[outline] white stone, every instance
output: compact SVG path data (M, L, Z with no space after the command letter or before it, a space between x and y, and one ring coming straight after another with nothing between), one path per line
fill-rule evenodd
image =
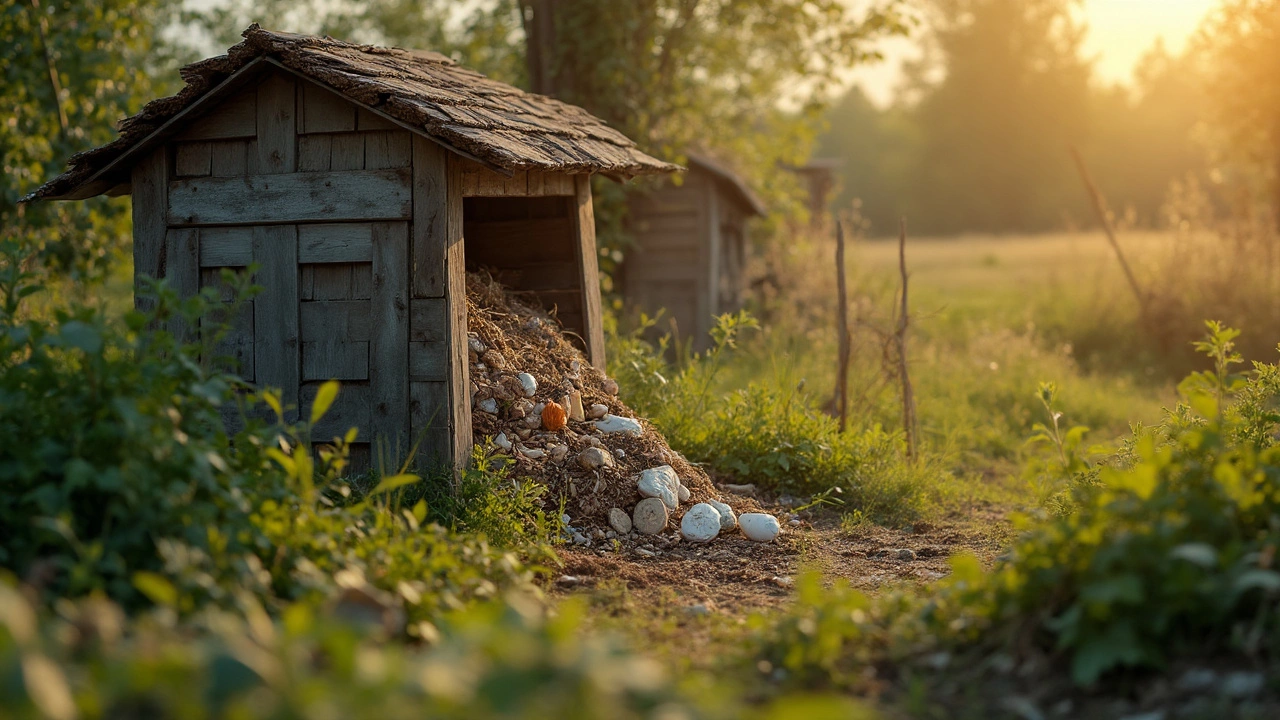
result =
M506 451L510 451L513 446L512 442L507 437L506 433L501 433L494 438L494 443L499 447Z
M694 542L707 542L715 538L720 530L720 513L712 506L705 503L698 503L688 510L682 518L680 530L683 537L687 540Z
M532 397L536 394L538 385L536 379L531 374L522 372L517 375L517 379L520 384L522 390L525 397Z
M776 538L781 530L778 520L772 515L761 513L745 513L738 518L738 522L744 535L749 539L756 542L769 542Z
M588 470L597 470L603 467L615 467L615 462L613 456L600 448L596 447L588 447L581 452L578 456L578 461L579 465Z
M612 396L617 396L620 389L616 381L610 378L606 378L602 383L602 389L608 394Z
M496 399L492 398L486 398L477 402L476 407L483 412L490 414L497 414L498 410L498 404Z
M634 529L642 534L655 535L665 529L668 519L668 511L666 505L658 498L647 498L638 503L632 515Z
M621 448L616 448L613 452L616 458L620 460L625 458L626 454L625 450Z
M689 501L691 494L687 487L682 484L680 484L677 490L678 501L682 503Z
M660 499L667 507L673 510L679 507L677 492L680 485L680 480L674 469L667 465L646 469L640 474L637 483L637 490L643 497Z
M591 405L588 412L588 416L593 419L598 419L603 417L608 414L608 405L597 403Z
M517 449L524 457L531 459L540 459L546 456L546 452L540 448L528 448L521 446Z
M720 515L721 529L726 531L731 530L737 526L737 519L731 507L720 501L712 499L707 502L717 510Z
M570 449L565 445L554 445L549 447L549 451L552 459L558 461L563 460L567 455Z
M469 349L478 355L484 353L486 349L485 344L476 335L468 333L468 343Z
M581 393L577 391L572 391L566 397L564 402L569 419L578 422L582 422L586 419L582 404Z
M610 414L606 414L603 418L594 422L596 429L603 433L608 434L619 433L634 436L640 436L643 431L641 424L637 421L633 419Z
M625 535L631 531L632 525L631 517L624 511L616 507L609 510L609 522L612 528L619 534Z

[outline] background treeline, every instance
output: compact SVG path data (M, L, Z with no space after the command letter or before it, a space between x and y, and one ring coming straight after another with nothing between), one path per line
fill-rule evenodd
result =
M842 160L840 205L860 197L874 235L894 231L899 216L906 215L916 230L933 234L977 232L1037 232L1093 225L1093 216L1067 148L1079 147L1123 225L1164 228L1183 211L1188 190L1215 212L1239 214L1246 205L1270 199L1276 171L1280 70L1275 39L1280 29L1280 5L1264 0L1226 0L1209 17L1180 54L1158 42L1145 52L1129 85L1109 85L1099 80L1081 44L1088 29L1075 17L1076 0L927 0L921 4L923 56L908 66L891 107L878 108L856 86L832 107L818 153Z

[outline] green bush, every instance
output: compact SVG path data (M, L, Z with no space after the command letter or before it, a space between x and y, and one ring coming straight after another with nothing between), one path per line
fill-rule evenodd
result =
M928 468L907 466L901 459L901 437L877 426L840 433L837 420L822 412L802 388L762 378L726 392L719 382L728 369L741 334L758 326L748 313L718 317L711 349L702 354L685 354L676 362L667 361L669 339L663 338L656 346L643 338L653 321L647 321L631 334L621 335L613 328L610 333L610 372L619 382L627 402L662 431L671 445L695 462L706 464L715 473L742 483L753 483L773 492L813 495L841 488L845 504L879 520L910 519L922 509Z

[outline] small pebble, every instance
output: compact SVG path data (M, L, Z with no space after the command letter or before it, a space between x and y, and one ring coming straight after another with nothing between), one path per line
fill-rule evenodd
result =
M525 397L532 397L536 394L538 385L535 377L528 373L521 373L516 376Z
M497 414L498 410L498 404L496 399L492 398L485 398L476 403L476 407L481 411L490 414Z
M777 586L783 588L790 588L794 586L794 580L789 576L776 576L772 578L772 582Z
M641 424L634 419L608 414L600 419L593 422L597 430L605 434L612 434L616 433L634 436L640 436L643 431Z
M590 470L597 470L604 467L614 467L616 464L614 458L608 453L602 449L597 447L588 447L578 455L577 461L579 465L585 469Z
M546 451L540 448L529 448L521 446L518 449L521 454L527 458L532 459L540 459L546 456Z
M567 455L570 449L565 445L552 445L549 450L552 459L556 461L563 460Z
M620 448L616 448L613 452L617 459L624 459L626 456L625 450Z
M588 416L593 419L603 418L608 413L609 409L606 405L597 403L590 406L588 413Z
M501 354L494 350L488 350L483 353L482 358L484 364L490 367L501 369L506 368L506 360Z
M680 484L677 491L678 499L680 503L688 502L691 496L691 494L687 487L682 484Z
M660 498L646 498L638 503L632 515L634 529L645 535L656 535L664 530L668 521L668 512L667 507Z
M737 519L731 507L721 501L715 500L709 500L708 503L717 510L720 515L721 521L721 531L732 530L737 524Z
M486 348L485 344L473 333L468 333L468 346L470 351L474 352L478 355L485 353Z
M641 548L634 549L634 553L641 556L651 558L656 557L656 553L652 551Z
M781 529L777 519L771 515L763 513L746 513L738 517L738 523L744 535L749 539L756 542L769 542L776 538Z
M913 550L906 548L896 550L896 556L898 560L908 562L916 560L917 555Z
M494 438L495 445L506 451L510 451L513 446L512 442L507 437L506 433L501 433Z
M679 477L669 465L665 465L644 470L637 479L637 489L641 496L648 498L660 498L667 508L674 510L678 508L679 504L677 494L680 483Z
M610 378L606 378L602 383L602 389L609 395L614 396L618 395L620 389L616 381Z
M632 531L632 521L630 516L620 508L614 507L609 512L609 521L612 528L618 533L624 535Z

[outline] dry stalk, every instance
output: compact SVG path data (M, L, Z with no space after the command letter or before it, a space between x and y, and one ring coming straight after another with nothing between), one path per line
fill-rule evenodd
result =
M836 231L836 258L838 317L838 361L836 387L836 408L839 419L839 428L841 433L846 432L848 421L848 378L852 347L848 316L846 273L845 268L845 241L842 224L838 217L835 219Z
M1148 297L1141 288L1118 242L1114 228L1110 218L1105 198L1094 182L1090 173L1082 157L1073 145L1070 150L1080 175L1092 202L1095 212L1139 305L1139 311L1144 321L1149 318Z
M901 300L897 328L895 335L898 354L898 373L901 383L903 424L907 445L907 460L915 460L918 448L918 431L914 393L909 374L906 344L907 333L909 326L908 301L908 284L909 274L907 270L905 255L906 231L906 223L905 218L900 221L899 256L899 265L901 280Z

